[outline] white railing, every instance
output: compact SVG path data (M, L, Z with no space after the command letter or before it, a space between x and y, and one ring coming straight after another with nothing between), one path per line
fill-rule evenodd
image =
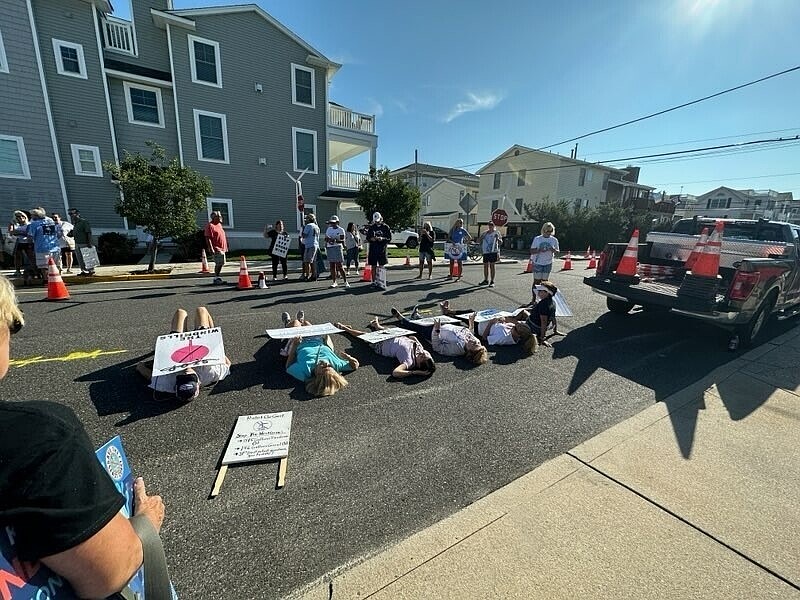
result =
M373 134L375 133L375 127L374 116L355 112L341 107L331 105L328 108L328 120L330 125L356 131Z
M131 22L111 16L104 17L103 29L105 46L107 49L131 55L136 55L135 44Z
M330 177L330 187L335 188L339 188L351 190L359 190L360 182L368 178L368 174L362 173L350 172L331 169L329 173Z

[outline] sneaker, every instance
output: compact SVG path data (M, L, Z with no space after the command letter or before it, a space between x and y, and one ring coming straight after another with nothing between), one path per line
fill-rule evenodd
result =
M215 277L212 283L214 284L212 285L220 285L224 283L224 281L219 277Z
M446 300L439 303L439 306L442 312L443 313L444 313L449 310L449 300Z
M74 272L70 269L67 269L65 272L68 274L72 274Z
M339 287L338 286L338 284L336 282L334 282L328 287L333 288Z
M279 353L280 353L281 356L286 357L287 357L289 353L288 349L288 345L282 347Z
M291 317L289 313L284 311L281 315L281 318L284 325L284 327L288 327L289 324L291 320Z
M449 275L444 279L448 280L452 280L453 278L453 276L451 275Z
M305 320L305 315L303 310L299 310L296 314L296 320L297 320L302 324Z
M391 307L390 311L391 313L396 319L401 320L403 316L396 307Z
M344 287L349 289L351 287L349 283L350 282L345 281Z
M490 282L486 279L485 279L478 284L478 285L482 286L484 285L488 285L489 283Z
M421 316L419 312L416 307L415 307L410 316L410 320L417 320L421 318Z
M288 280L288 275L284 275L283 278L284 281Z
M495 287L495 283L493 281L489 283L488 287L492 288Z

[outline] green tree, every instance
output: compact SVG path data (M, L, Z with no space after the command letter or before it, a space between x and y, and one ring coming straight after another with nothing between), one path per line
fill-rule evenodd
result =
M355 200L369 220L375 211L380 212L384 220L391 228L396 229L404 228L414 223L421 206L419 190L396 177L391 176L387 168L376 169L370 167L369 178L361 182Z
M151 254L148 271L153 272L159 242L166 237L179 237L193 233L197 228L197 213L205 207L207 197L212 194L212 186L209 179L188 167L181 166L177 158L167 160L164 148L149 140L146 144L152 151L149 159L139 154L132 154L126 151L121 164L107 163L103 165L121 189L122 194L114 209L118 214L143 227L144 231L154 237L150 250Z

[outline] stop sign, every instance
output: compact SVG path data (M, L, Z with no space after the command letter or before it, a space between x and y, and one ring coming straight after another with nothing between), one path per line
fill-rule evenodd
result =
M298 194L297 199L297 209L300 213L304 211L304 200L302 194Z
M497 226L504 226L508 221L508 215L506 211L502 209L497 209L492 212L491 217L491 222Z

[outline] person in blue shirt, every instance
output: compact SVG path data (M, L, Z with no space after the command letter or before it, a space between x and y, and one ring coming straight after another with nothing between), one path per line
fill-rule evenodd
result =
M31 221L27 229L27 235L32 237L37 266L40 270L43 279L47 282L47 276L49 260L51 257L61 271L61 254L57 228L55 223L46 213L45 209L41 207L36 207L31 210Z
M463 227L464 221L459 218L455 222L449 233L448 241L457 244L465 244L472 240L472 237L467 230ZM466 248L464 252L455 259L451 257L450 262L450 272L446 279L453 280L454 264L458 262L458 270L455 280L460 281L463 265L463 260L466 256Z

